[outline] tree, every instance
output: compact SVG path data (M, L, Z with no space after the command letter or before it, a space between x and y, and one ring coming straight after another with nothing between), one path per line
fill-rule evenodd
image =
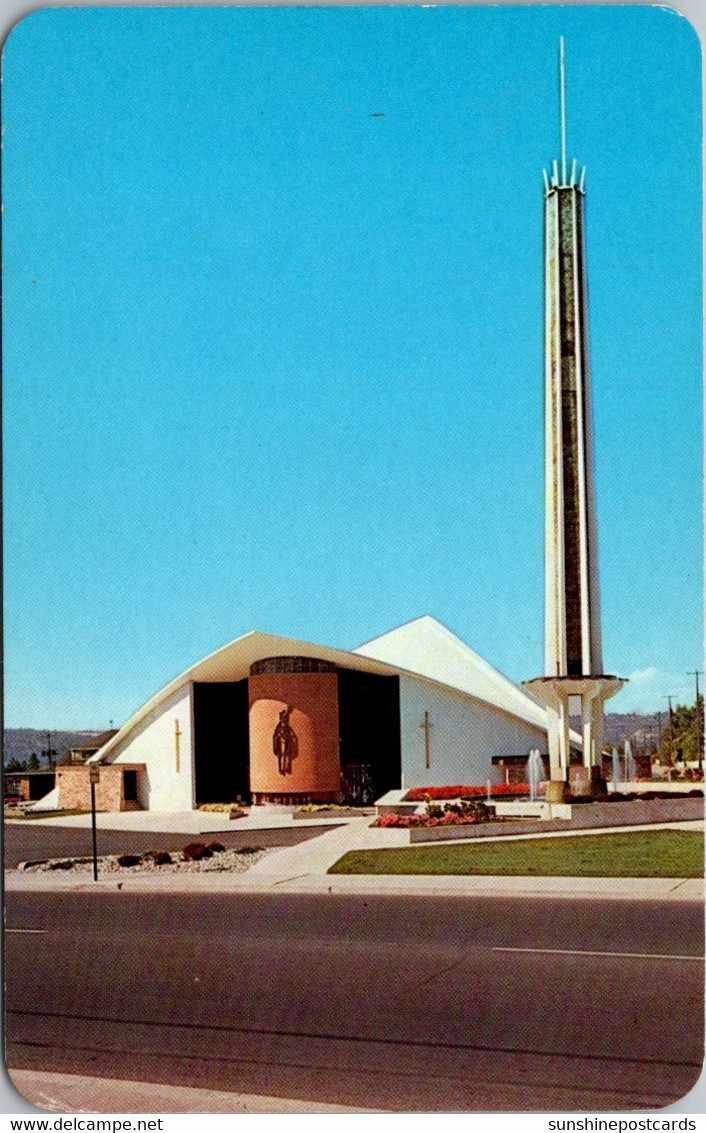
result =
M32 752L27 763L27 769L31 771L38 770L40 766L39 760L36 753Z
M658 755L660 763L672 765L678 762L692 762L703 758L704 719L704 697L699 693L698 706L693 705L689 706L678 705L673 709L671 716L662 732L662 741Z

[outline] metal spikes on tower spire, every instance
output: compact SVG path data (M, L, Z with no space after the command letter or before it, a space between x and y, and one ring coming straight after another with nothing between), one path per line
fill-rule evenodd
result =
M575 158L571 160L571 166L569 171L567 152L566 107L566 75L564 37L561 36L559 42L559 158L553 161L550 175L543 169L545 188L547 192L552 188L570 188L577 185L577 162ZM584 192L585 170L584 165L578 183L579 192Z
M566 184L566 103L565 72L564 39L562 35L559 42L559 88L560 110L561 153L562 171L562 183Z

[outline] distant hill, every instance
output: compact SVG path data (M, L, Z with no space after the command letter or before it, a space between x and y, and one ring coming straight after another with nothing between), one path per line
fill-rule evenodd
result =
M621 746L627 738L635 748L635 743L640 749L651 736L655 749L658 741L658 723L656 714L620 713L606 713L604 720L604 744L609 745ZM580 716L570 716L570 726L580 734L581 730L581 721ZM663 713L662 720L662 728L666 728L666 721Z
M651 732L653 741L656 748L658 732L656 715L630 713L620 714L608 713L605 717L604 740L607 745L622 745L627 738L641 749ZM43 765L46 761L40 756L47 746L47 732L35 729L4 729L3 766L15 758L24 763L34 751ZM70 749L86 746L96 737L101 735L101 731L87 730L83 731L51 731L51 745L56 751L55 762L61 762ZM580 732L581 726L580 717L571 716L572 729ZM663 728L666 723L663 716Z
M42 766L46 762L41 753L47 749L47 730L27 729L5 729L3 739L3 767L14 759L24 762L35 752ZM101 735L101 731L58 731L51 730L51 746L56 752L53 762L61 762L71 748L86 746L96 737Z

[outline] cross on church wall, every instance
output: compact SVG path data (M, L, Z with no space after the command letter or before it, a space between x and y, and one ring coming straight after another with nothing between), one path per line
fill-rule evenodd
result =
M425 732L425 765L428 770L430 767L430 731L433 726L429 720L429 712L425 709L424 716L424 720L420 727Z
M175 718L174 725L175 725L174 732L175 754L175 770L178 774L180 770L180 738L182 734L178 718Z

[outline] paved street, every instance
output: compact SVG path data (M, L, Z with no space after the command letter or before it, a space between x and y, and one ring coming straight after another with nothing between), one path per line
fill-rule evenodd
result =
M99 829L97 834L98 854L132 853L154 849L175 850L196 839L208 842L216 839L227 846L292 846L326 832L330 827L295 826L282 828L248 829L239 826L237 822L229 823L227 817L221 821L221 829L199 834L166 831ZM4 867L10 870L22 861L69 856L83 857L92 855L92 843L90 827L48 825L45 819L29 822L5 822L4 827Z
M703 1046L703 913L698 903L497 897L447 898L266 894L35 893L7 892L7 1033L9 1066L372 1108L393 1109L653 1109L683 1096L700 1074Z

